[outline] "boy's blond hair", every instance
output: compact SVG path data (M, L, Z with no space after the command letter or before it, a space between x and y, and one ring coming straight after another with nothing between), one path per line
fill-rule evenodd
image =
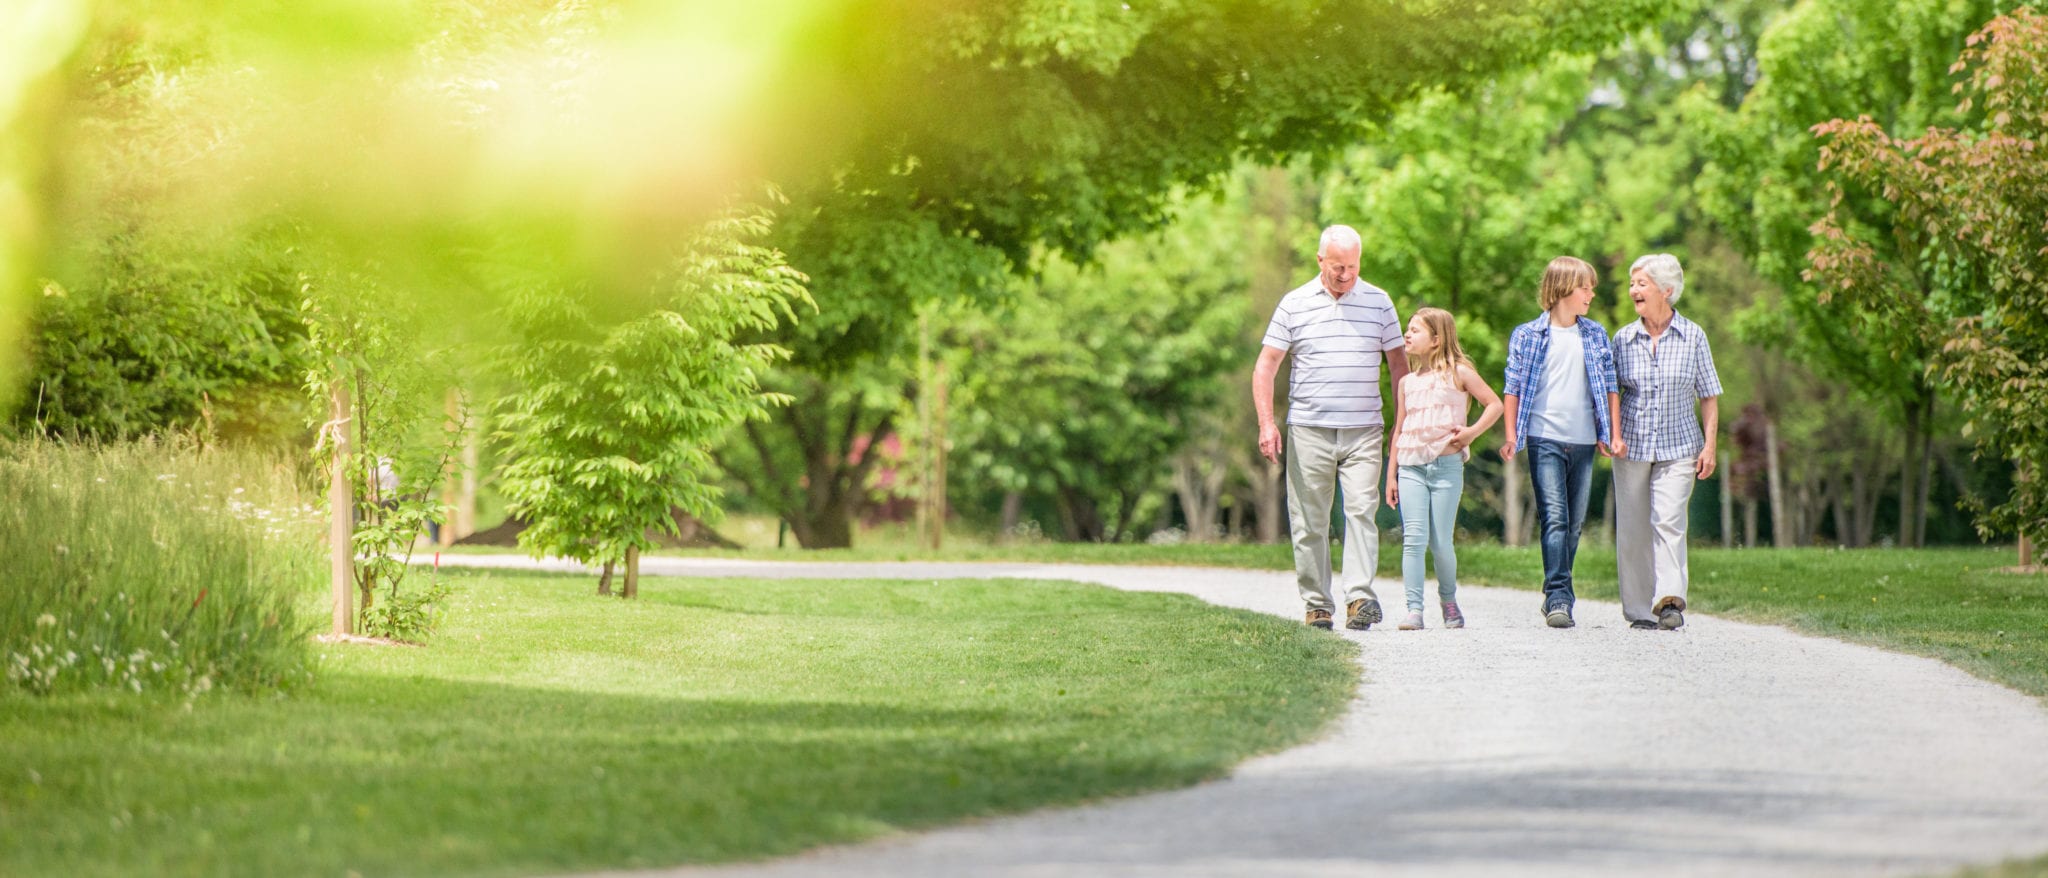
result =
M1543 311L1547 312L1579 286L1598 285L1598 275L1593 266L1585 261L1572 256L1561 256L1552 260L1546 268L1541 281L1539 301Z
M1427 374L1443 370L1455 370L1457 366L1472 367L1472 362L1463 351L1457 339L1454 315L1445 310L1433 307L1421 307L1414 312L1414 317L1421 320L1438 342L1435 349L1420 356L1419 361L1412 364L1417 373Z

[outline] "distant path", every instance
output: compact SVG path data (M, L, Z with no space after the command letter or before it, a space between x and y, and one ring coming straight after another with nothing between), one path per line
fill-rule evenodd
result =
M818 851L761 864L638 873L685 876L946 876L1559 875L1853 875L1938 873L1955 866L2048 852L2048 713L2039 702L1941 663L1762 626L1694 616L1676 633L1629 631L1614 604L1581 601L1578 629L1542 628L1534 592L1465 587L1466 630L1346 632L1362 646L1363 678L1353 707L1323 740L1244 763L1227 779L1187 789L1009 817ZM1236 570L975 563L804 563L644 557L644 573L704 577L815 578L1044 578L1191 594L1213 603L1299 618L1291 574ZM532 568L524 557L456 556L442 563ZM1398 610L1399 583L1382 581L1379 591Z

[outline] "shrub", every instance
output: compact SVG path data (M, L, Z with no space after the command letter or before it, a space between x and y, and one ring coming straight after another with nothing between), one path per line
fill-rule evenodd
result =
M249 690L292 686L310 676L309 599L322 583L318 508L310 506L293 468L281 458L201 448L183 439L100 445L29 440L0 442L0 557L7 560L0 582L0 655L8 687L41 693L101 688L198 694L219 686Z

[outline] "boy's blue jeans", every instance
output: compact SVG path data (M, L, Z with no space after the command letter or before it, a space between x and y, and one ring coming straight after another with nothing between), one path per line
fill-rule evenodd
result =
M1532 436L1527 439L1526 451L1528 455L1544 568L1544 609L1546 613L1561 608L1568 611L1574 606L1573 565L1589 502L1592 467L1595 445L1568 444Z
M1454 602L1456 595L1456 562L1452 536L1462 492L1464 462L1461 454L1449 454L1423 465L1400 465L1396 474L1403 531L1402 567L1408 610L1420 612L1424 607L1425 549L1434 557L1440 599L1446 603Z

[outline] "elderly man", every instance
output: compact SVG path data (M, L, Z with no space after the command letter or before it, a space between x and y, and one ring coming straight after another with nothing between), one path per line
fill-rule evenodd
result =
M1270 323L1255 367L1253 394L1259 425L1261 454L1277 462L1283 443L1273 412L1274 379L1282 359L1293 353L1289 392L1287 476L1293 549L1300 593L1307 607L1306 624L1326 630L1333 628L1332 571L1328 544L1333 494L1341 483L1345 521L1343 574L1347 629L1365 630L1384 616L1372 585L1378 558L1377 513L1384 435L1379 369L1384 358L1396 386L1408 370L1401 322L1386 292L1357 278L1362 242L1356 230L1338 224L1323 231L1318 249L1319 277L1283 296Z

